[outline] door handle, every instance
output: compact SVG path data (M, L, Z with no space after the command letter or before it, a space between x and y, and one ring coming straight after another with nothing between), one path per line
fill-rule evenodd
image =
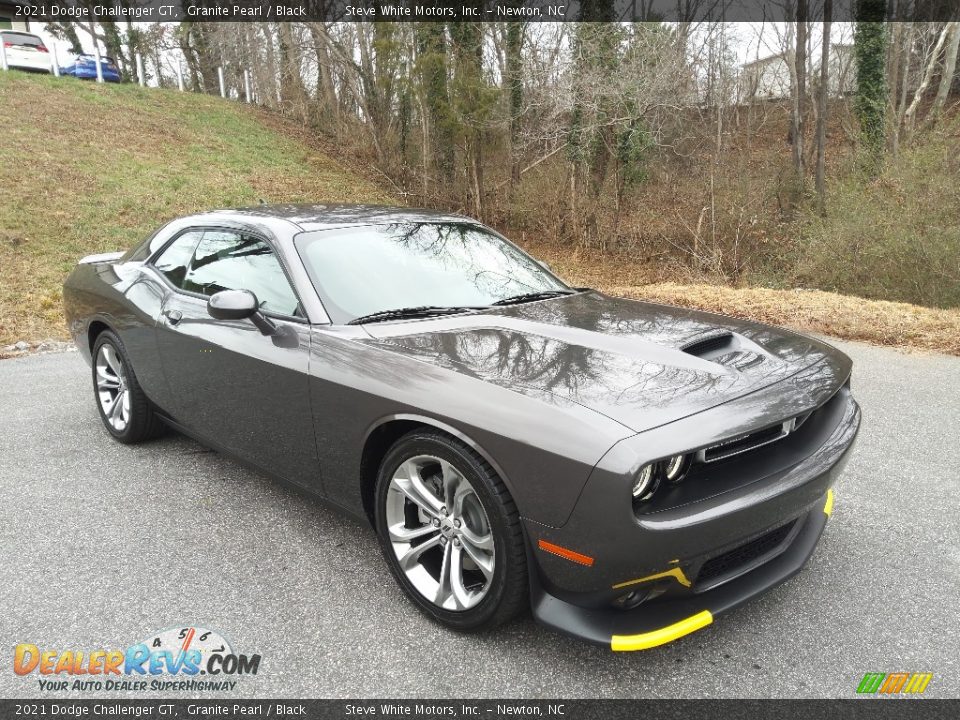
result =
M182 317L182 313L178 310L173 309L163 310L163 314L171 325L177 325L181 321Z

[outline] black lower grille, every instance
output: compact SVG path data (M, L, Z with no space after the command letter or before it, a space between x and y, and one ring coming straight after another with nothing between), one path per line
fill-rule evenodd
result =
M697 583L705 583L734 572L778 548L786 539L790 533L795 521L792 521L708 561L703 565L697 577Z

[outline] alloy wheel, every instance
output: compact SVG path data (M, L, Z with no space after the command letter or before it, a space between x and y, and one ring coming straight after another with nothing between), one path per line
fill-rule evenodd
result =
M401 569L409 581L420 594L435 605L446 610L463 611L474 607L483 600L492 585L495 559L495 542L487 514L474 488L464 474L448 461L429 455L418 455L402 462L392 476L386 498L385 517L389 539Z
M98 400L103 416L116 432L121 433L127 428L130 418L130 396L127 384L127 374L122 361L115 348L110 343L105 343L99 349L96 359L96 384Z

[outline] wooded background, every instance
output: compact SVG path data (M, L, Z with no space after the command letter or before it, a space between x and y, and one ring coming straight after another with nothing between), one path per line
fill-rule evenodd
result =
M960 120L957 116L960 22L915 22L899 14L896 0L860 0L855 23L832 23L832 0L788 0L783 9L794 22L743 25L718 22L614 22L612 0L593 0L590 9L608 22L372 23L305 23L51 24L47 29L80 47L79 34L95 37L126 74L135 75L133 53L142 54L153 83L175 87L178 67L192 91L220 93L218 69L222 69L228 95L243 98L245 70L256 102L294 120L339 155L367 169L394 195L411 204L462 210L510 234L561 245L573 253L603 253L648 266L654 278L816 288L936 306L960 306ZM784 90L758 92L755 67L766 66ZM835 57L850 59L850 77L842 81Z

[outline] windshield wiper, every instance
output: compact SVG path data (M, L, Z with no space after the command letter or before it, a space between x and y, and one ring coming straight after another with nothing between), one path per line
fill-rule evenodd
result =
M392 309L380 311L361 316L347 322L348 325L357 325L367 323L392 320L433 316L465 312L482 308L465 306L417 306L412 307Z
M484 306L431 306L427 305L384 310L357 317L347 322L348 325L355 325L401 319L417 318L459 313L477 310L483 310ZM575 294L577 290L563 289L554 289L522 294L497 301L486 307L509 305L560 296Z
M546 290L521 294L505 298L492 303L493 306L500 306L516 304L554 297L569 295L577 291L565 289L555 289L553 290Z

